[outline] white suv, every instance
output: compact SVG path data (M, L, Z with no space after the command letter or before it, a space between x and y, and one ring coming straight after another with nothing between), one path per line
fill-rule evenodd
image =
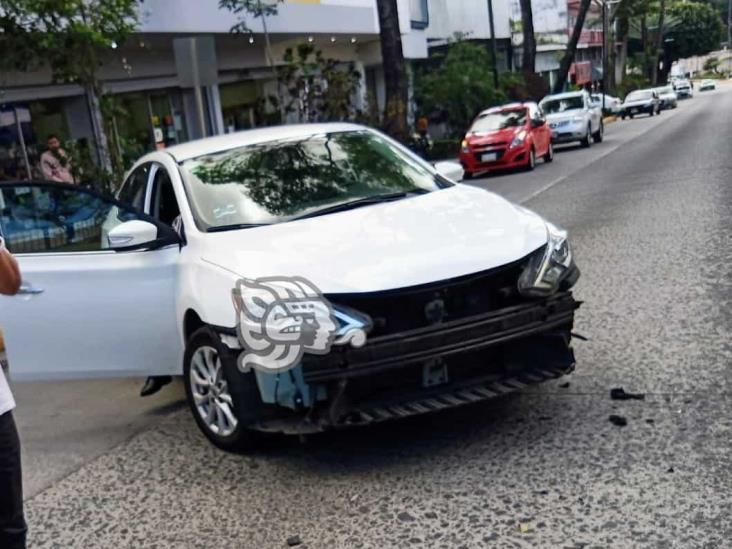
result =
M593 102L589 94L583 91L550 95L541 100L540 106L544 113L552 131L552 143L566 143L578 141L585 147L590 147L593 141L598 144L603 140L604 130L601 106Z
M192 413L205 436L224 449L244 447L256 442L256 431L300 433L423 413L477 401L568 373L575 366L570 341L576 302L569 291L579 275L565 233L527 210L482 189L451 182L405 148L379 133L353 124L323 124L262 129L196 141L146 155L135 164L115 200L75 186L40 182L0 183L0 223L8 245L18 258L24 281L19 296L1 298L0 322L6 334L11 372L16 379L182 375Z

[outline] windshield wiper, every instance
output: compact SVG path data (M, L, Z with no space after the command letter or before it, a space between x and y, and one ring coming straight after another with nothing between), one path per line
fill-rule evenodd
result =
M380 195L376 195L341 203L326 207L291 218L290 221L305 219L337 212L345 211L365 206L393 201L408 197L408 196L418 194L425 194L430 192L424 189L414 189L410 191L404 191Z
M236 224L232 224L219 226L213 226L206 229L206 232L210 233L215 232L220 232L232 230L254 228L263 226L268 224L259 224L241 223Z

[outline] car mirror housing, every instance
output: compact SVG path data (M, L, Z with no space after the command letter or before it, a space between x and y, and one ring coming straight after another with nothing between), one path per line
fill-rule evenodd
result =
M434 164L434 167L438 174L452 181L458 181L462 179L464 174L463 167L459 163L451 161L442 161Z
M110 249L126 249L148 245L154 245L158 240L158 227L154 224L147 221L139 220L130 220L122 223L110 230L107 236Z
M537 128L545 125L547 120L543 119L532 119L531 124L533 128Z

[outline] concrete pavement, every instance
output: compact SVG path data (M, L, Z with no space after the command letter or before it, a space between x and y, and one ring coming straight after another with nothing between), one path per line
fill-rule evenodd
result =
M37 385L16 387L29 478L39 478L39 468L52 470L27 503L32 547L286 547L288 536L298 535L304 547L686 547L725 548L732 537L732 473L732 344L732 270L732 156L732 89L725 87L681 103L679 109L654 118L612 123L603 144L557 155L555 162L528 174L499 176L473 182L519 201L572 231L577 260L583 272L576 294L585 301L575 328L591 340L577 343L578 368L565 388L560 380L514 396L479 405L369 428L310 437L305 445L289 437L252 456L227 455L210 446L198 433L187 410L157 415L181 396L177 386L152 403L134 398L137 383L103 382L76 398L73 384L62 390L69 395L43 408L44 394ZM74 433L85 441L72 466L57 468L42 453L73 454ZM616 386L647 394L644 401L612 401L608 390ZM607 421L610 414L626 416L629 425L620 428ZM45 429L54 436L45 448L33 431Z

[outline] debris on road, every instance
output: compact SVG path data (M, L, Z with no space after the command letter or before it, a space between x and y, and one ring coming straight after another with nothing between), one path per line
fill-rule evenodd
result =
M290 548L291 547L297 546L302 544L302 542L299 536L298 535L294 535L287 538L287 544Z
M627 420L625 417L613 414L609 416L609 421L615 425L621 427L626 426L627 424Z
M610 394L612 400L645 400L645 394L641 393L629 393L625 391L622 387L611 389Z
M570 382L564 382L559 385L560 388L568 388L570 386Z

